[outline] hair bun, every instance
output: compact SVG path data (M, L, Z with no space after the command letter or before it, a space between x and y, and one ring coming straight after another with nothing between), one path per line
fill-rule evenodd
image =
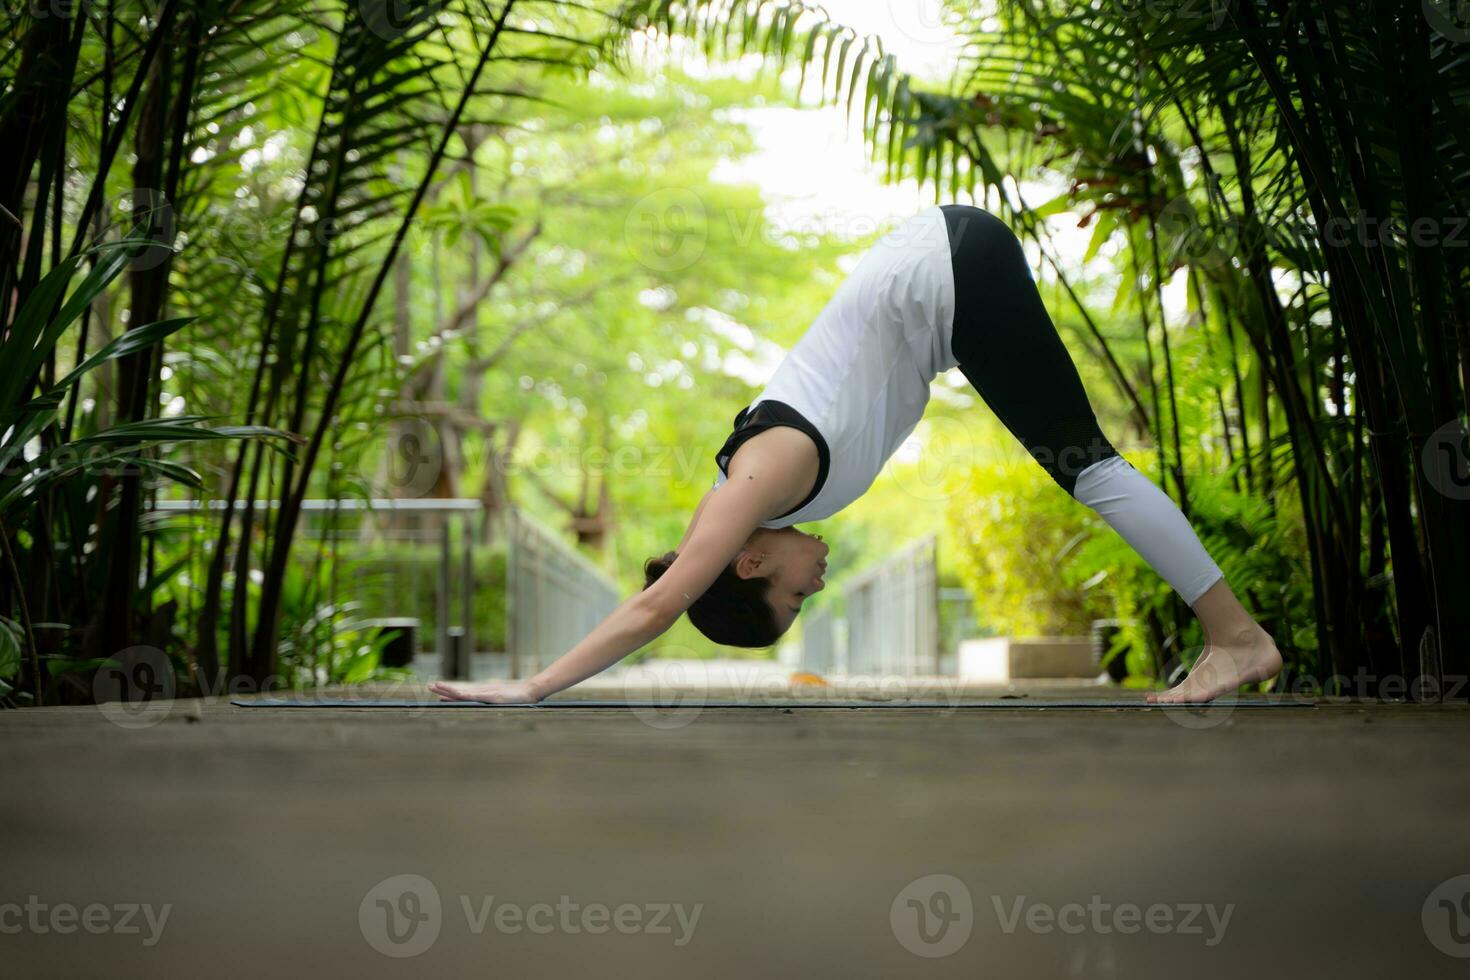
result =
M767 577L743 579L735 572L733 560L703 593L693 599L686 612L690 621L701 634L717 644L748 648L762 648L774 645L785 630L776 622L773 609L766 599L771 580ZM678 551L670 551L660 556L647 559L644 564L645 590L661 578L678 557Z
M645 582L644 589L648 588L662 576L671 566L678 556L677 551L670 551L661 556L649 558L644 565Z

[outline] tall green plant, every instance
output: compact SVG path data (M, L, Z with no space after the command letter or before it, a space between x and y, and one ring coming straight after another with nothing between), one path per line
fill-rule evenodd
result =
M306 434L301 458L241 446L231 469L202 488L228 500L205 585L198 682L213 689L221 670L216 634L227 636L232 669L263 676L272 672L282 583L290 564L300 500L321 484L318 462L344 432L377 405L376 382L387 375L376 310L384 275L424 200L440 191L444 162L456 159L464 123L488 130L510 124L508 107L538 99L533 82L586 68L609 21L585 5L554 0L431 0L407 5L391 0L206 0L137 6L125 0L100 0L63 9L17 4L0 11L0 27L12 44L0 74L0 290L6 310L47 305L39 290L49 271L85 256L117 220L118 202L166 245L129 268L125 288L102 292L59 331L66 341L43 354L29 383L47 393L68 364L83 363L123 325L200 318L181 333L137 333L109 355L85 390L78 388L55 426L38 430L42 451L114 424L132 424L135 438L150 437L160 400L203 378L210 402L257 425ZM76 611L130 639L152 630L151 596L138 583L152 581L158 556L144 517L151 488L130 468L105 485L107 509L88 515L90 501L53 485L34 499L25 541L16 555L33 609L48 621L70 620ZM175 371L184 362L206 367L181 385ZM149 455L154 473L180 465L170 457ZM95 627L87 633L95 645L109 632Z
M64 400L76 398L83 378L100 367L154 346L190 322L185 317L140 325L105 343L36 395L36 381L66 331L152 241L133 236L68 259L44 276L0 336L0 541L4 547L4 587L21 612L20 630L29 660L33 694L38 703L43 699L39 653L26 593L28 586L15 560L12 539L60 484L80 477L98 486L97 511L112 505L105 488L123 474L146 474L195 487L202 486L202 477L188 466L149 451L162 444L239 439L280 438L284 434L262 426L208 426L204 417L183 415L115 424L81 436L63 437L58 432L58 416ZM67 291L87 258L97 260L78 285ZM15 631L8 628L3 646L8 649L15 643Z

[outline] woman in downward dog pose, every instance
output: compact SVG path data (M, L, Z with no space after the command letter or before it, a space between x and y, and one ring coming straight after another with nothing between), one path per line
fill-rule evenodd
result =
M1079 376L1043 305L1018 239L997 217L969 205L945 205L926 208L872 246L781 364L760 396L735 417L732 433L716 455L716 479L697 507L677 549L645 563L646 588L625 601L575 647L528 680L431 684L442 698L503 703L533 703L596 674L661 635L685 612L704 635L717 643L747 647L770 646L790 627L807 597L823 588L828 547L794 525L830 517L862 495L921 418L934 376L956 365L998 418L1063 490L1096 511L1190 604L1205 630L1207 650L1182 684L1149 700L1170 703L1203 702L1278 673L1282 660L1271 638L1242 607L1185 518L1169 497L1118 454L1099 428Z

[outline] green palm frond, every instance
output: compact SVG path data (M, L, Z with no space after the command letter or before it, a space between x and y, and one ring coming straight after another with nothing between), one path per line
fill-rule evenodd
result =
M106 467L131 467L197 486L198 476L182 465L144 454L141 447L163 443L233 439L286 439L287 433L261 426L207 426L205 417L183 416L119 424L69 441L48 440L51 444L38 450L43 436L50 435L63 400L74 396L82 377L104 364L153 347L189 323L191 318L175 318L129 329L91 353L38 396L28 398L42 362L53 355L61 335L142 251L158 244L134 234L64 261L42 278L0 342L0 494L0 518L9 521L14 512L57 483L82 473ZM95 264L73 290L69 288L86 258L96 258Z

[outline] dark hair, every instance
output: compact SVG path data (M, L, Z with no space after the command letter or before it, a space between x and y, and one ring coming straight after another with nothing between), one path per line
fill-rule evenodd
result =
M743 579L736 574L733 561L706 591L694 601L687 611L688 618L704 636L717 643L736 647L759 648L772 646L783 635L767 598L770 582L766 577ZM664 574L679 555L675 550L648 560L644 564L646 590Z

